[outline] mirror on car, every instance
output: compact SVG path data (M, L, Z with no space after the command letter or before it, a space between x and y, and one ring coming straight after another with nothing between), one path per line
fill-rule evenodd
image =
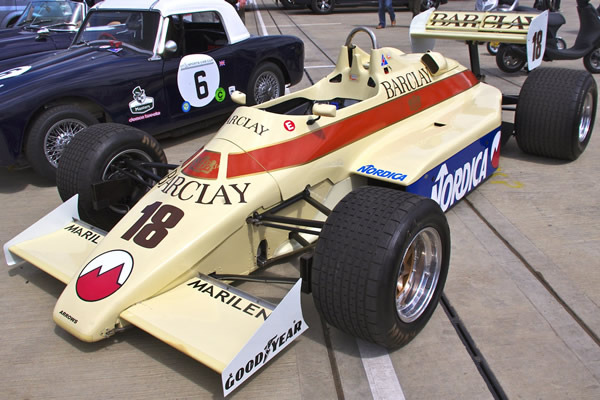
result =
M172 54L177 52L178 47L176 42L172 40L168 40L165 44L165 51Z

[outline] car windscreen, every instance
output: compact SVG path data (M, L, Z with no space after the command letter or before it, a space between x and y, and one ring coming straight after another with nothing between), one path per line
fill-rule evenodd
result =
M154 45L161 15L157 12L145 11L130 11L92 10L85 22L85 26L80 30L74 41L74 44L85 43L92 43L99 40L110 40L128 44L137 48L144 50L153 51Z
M23 13L15 25L15 27L22 27L36 29L43 27L64 27L69 27L76 28L80 26L84 16L84 4L68 1L32 1L27 6Z

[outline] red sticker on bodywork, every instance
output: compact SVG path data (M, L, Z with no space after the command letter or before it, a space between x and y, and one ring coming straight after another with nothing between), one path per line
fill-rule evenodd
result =
M198 178L207 179L217 179L218 177L219 167L221 155L220 153L205 150L201 152L190 162L184 167L182 171L185 175Z
M90 302L98 301L108 297L121 288L132 272L133 266L133 258L128 252L121 250L115 250L104 253L90 261L83 269L77 279L76 286L76 290L77 294L82 300Z

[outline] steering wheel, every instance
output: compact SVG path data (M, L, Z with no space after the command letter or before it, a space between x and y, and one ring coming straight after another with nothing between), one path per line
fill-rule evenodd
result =
M370 39L371 39L372 47L373 49L377 49L379 48L377 42L377 40L374 33L368 28L364 27L357 27L352 30L349 34L346 40L345 45L345 46L350 47L354 47L353 43L352 45L352 40L357 33L359 32L363 32L369 35Z
M115 36L109 33L105 32L103 33L102 33L98 36L98 40L106 39L109 40L117 40Z

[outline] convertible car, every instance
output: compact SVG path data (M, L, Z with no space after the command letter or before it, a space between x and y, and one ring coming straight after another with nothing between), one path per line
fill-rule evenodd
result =
M0 30L0 72L14 67L29 64L36 60L54 51L68 48L71 43L87 12L88 7L85 2L51 0L53 1L33 1L28 4L20 18L13 27Z
M67 284L54 309L54 322L82 341L94 342L108 337L133 324L220 373L224 394L230 393L307 329L300 305L301 292L313 294L315 306L327 322L347 333L393 349L408 344L429 321L441 296L450 265L450 232L444 212L481 184L498 168L501 143L512 135L527 153L573 160L583 152L591 136L597 101L597 84L588 72L557 69L531 71L519 96L503 96L499 90L479 80L472 71L437 52L407 54L395 48L378 46L375 35L366 28L355 28L341 47L334 71L313 86L258 105L246 106L247 95L235 90L231 96L239 105L212 139L180 165L168 165L163 151L153 137L135 127L113 123L92 125L75 136L65 150L57 174L57 186L64 203L4 246L8 265L24 259ZM233 285L240 280L294 285L278 305L271 304ZM284 278L266 270L273 263L302 252L298 275ZM415 38L456 30L443 27L443 15L430 15L421 29L414 29ZM364 50L353 44L355 34L369 34L373 48ZM515 123L502 124L502 106L516 106ZM475 41L478 32L461 33Z
M29 64L24 64L0 73L0 167L26 161L42 176L54 179L59 159L65 146L81 129L99 122L114 122L132 125L153 135L185 132L185 128L198 129L198 122L212 119L231 112L235 106L229 95L237 89L247 91L252 102L259 103L284 94L285 85L293 85L300 81L303 73L304 49L302 41L295 37L278 35L259 37L251 37L233 6L222 0L193 1L141 0L133 2L105 0L90 10L81 28L68 49Z

